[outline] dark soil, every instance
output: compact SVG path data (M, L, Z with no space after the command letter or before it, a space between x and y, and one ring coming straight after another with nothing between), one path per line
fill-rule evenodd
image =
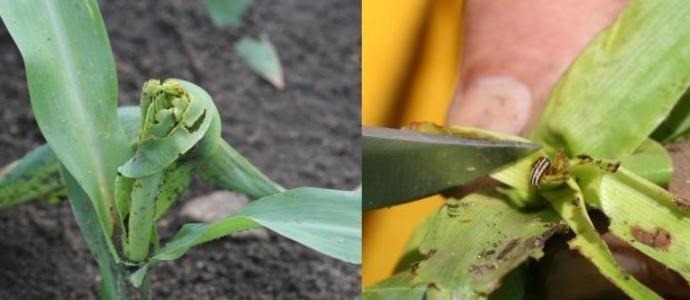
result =
M151 1L102 1L102 9L118 65L121 104L136 104L140 86L149 78L177 77L194 81L209 91L222 113L224 137L268 175L287 187L314 186L351 190L360 183L359 121L360 101L360 1L338 0L319 1L285 0L277 1L257 0L246 16L246 28L221 30L213 27L201 0ZM272 233L268 240L249 236L225 238L197 248L177 261L164 264L154 271L154 299L350 299L359 297L360 266L339 262ZM83 242L66 201L56 205L35 202L0 211L0 299L95 299L98 292L98 270ZM6 30L0 24L0 97L3 107L0 111L0 163L8 163L43 142L30 109L24 71L20 56ZM279 51L286 75L286 89L280 92L254 74L233 52L231 44L245 32L254 33L267 32ZM162 238L170 238L185 220L178 215L180 203L161 223ZM208 186L196 181L181 201L213 190Z

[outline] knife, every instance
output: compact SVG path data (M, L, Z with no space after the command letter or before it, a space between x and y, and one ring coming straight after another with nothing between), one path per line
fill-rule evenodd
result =
M447 189L469 183L492 172L500 167L515 161L532 153L539 149L539 145L527 142L462 138L455 136L425 133L416 131L364 126L362 130L362 142L363 209L368 210L391 206L415 200L438 193Z

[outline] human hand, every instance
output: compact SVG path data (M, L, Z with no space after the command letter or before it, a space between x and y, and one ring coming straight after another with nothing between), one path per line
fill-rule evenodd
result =
M545 106L550 90L577 55L595 35L611 23L627 4L627 0L542 0L520 1L484 0L466 0L464 44L461 75L454 101L447 118L449 124L484 128L511 133L525 133L534 123Z

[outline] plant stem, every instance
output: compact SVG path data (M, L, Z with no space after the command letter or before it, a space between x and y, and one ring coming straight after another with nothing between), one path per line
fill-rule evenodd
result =
M136 179L131 195L131 205L129 217L126 251L127 256L131 261L138 262L144 260L148 255L152 232L155 200L161 181L162 175L160 171L152 175Z

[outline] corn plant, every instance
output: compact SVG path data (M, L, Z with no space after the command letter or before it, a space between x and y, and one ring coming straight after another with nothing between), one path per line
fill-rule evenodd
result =
M673 165L663 144L688 135L690 112L686 93L690 84L690 8L685 1L631 1L631 2L614 24L594 38L578 57L552 90L547 108L529 135L529 140L543 145L539 152L515 162L490 176L499 183L459 197L450 196L442 207L419 224L412 235L393 276L364 290L364 299L531 299L525 284L536 279L527 272L528 260L542 258L544 244L555 233L567 231L574 237L567 244L589 261L604 277L629 297L635 299L662 299L660 295L621 267L593 225L591 217L596 210L608 218L608 230L633 248L678 274L687 283L690 279L690 215L688 201L672 194L664 187L671 177ZM455 127L445 128L422 122L411 128L431 133L499 139L526 139L476 129ZM686 296L690 287L685 285Z
M211 98L199 85L179 79L151 80L143 84L139 107L117 107L117 80L114 60L97 1L0 0L0 15L21 53L25 64L32 108L41 131L47 142L7 168L0 184L0 208L31 200L67 196L86 243L96 259L101 271L101 298L108 299L149 298L150 271L161 262L177 259L195 246L242 230L265 227L316 250L348 262L360 263L360 227L361 195L357 192L309 188L285 189L269 179L220 137L221 119ZM174 203L187 186L193 173L219 187L243 193L256 200L231 215L209 224L185 224L168 243L161 244L155 224Z

